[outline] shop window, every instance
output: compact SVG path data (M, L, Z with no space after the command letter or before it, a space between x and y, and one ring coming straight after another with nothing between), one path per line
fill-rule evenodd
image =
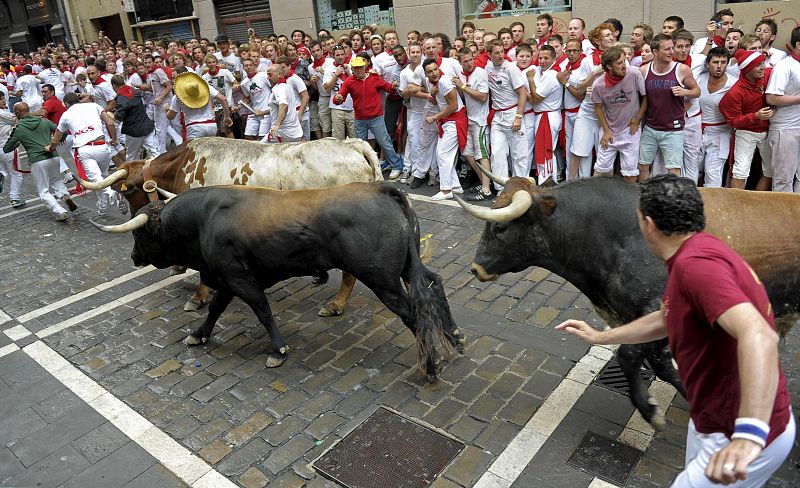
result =
M135 12L139 22L166 20L175 18L188 17L192 16L194 8L191 0L135 0Z
M318 22L321 28L333 31L359 29L363 26L373 24L381 26L395 26L393 3L389 0L364 0L360 1L348 0L321 0L316 3Z
M488 18L536 14L545 12L562 11L570 10L571 6L571 0L460 0L460 6L463 20L485 19Z

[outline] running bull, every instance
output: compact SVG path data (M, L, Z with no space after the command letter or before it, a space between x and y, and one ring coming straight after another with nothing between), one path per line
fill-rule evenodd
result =
M98 183L80 182L85 188L96 190L111 186L126 197L130 205L132 217L150 201L142 187L145 179L154 179L159 189L176 195L192 188L226 185L260 186L282 190L289 190L333 187L353 182L383 181L379 162L374 152L366 142L358 139L337 140L330 138L303 143L270 144L216 137L205 137L196 139L172 149L152 161L148 168L152 175L145 178L143 171L146 162L141 160L123 163L117 171ZM331 316L341 314L351 295L356 279L344 272L339 292L335 298L320 310L319 316ZM183 308L188 311L197 310L208 301L209 289L201 282L195 294Z
M179 265L198 270L203 281L217 290L204 323L185 339L188 346L208 342L216 321L234 297L238 297L250 306L269 335L272 344L266 366L277 367L286 359L288 348L273 318L264 290L285 279L297 276L321 276L334 267L349 273L369 287L388 309L397 314L417 338L420 362L431 382L438 376L440 351L463 350L464 339L452 319L440 277L425 267L420 256L418 220L403 193L387 184L352 183L344 186L321 190L279 191L264 188L227 186L189 190L164 203L159 201L147 206L128 222L115 226L97 226L107 232L133 232L135 240L132 258L137 267L150 264L160 268Z
M495 280L500 274L521 271L531 266L543 267L567 279L591 300L599 314L611 326L618 326L658 309L666 283L667 271L664 263L651 253L639 231L636 211L638 207L637 187L614 178L595 178L577 181L550 188L536 187L531 180L517 177L508 179L492 176L505 189L492 208L471 205L459 199L459 203L472 215L488 222L478 245L472 271L481 281ZM800 196L785 193L753 192L725 189L701 189L706 217L706 231L723 240L747 260L764 283L774 308L778 327L784 333L795 320L800 309L800 296L796 290L800 267L800 226L796 224L800 211ZM630 385L631 399L646 420L657 428L664 426L663 414L638 374L645 358L658 377L670 383L685 396L685 391L673 366L666 339L643 344L619 346L618 361Z

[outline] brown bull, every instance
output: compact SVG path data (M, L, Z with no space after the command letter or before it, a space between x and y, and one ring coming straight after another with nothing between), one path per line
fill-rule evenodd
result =
M374 152L366 142L358 139L337 140L330 138L304 143L270 144L214 137L194 139L170 150L150 162L149 170L159 189L174 194L180 194L191 188L226 185L260 186L282 190L293 190L335 187L353 182L370 182L383 180L379 162ZM132 217L150 201L143 188L145 178L143 171L147 161L138 160L121 164L117 171L99 183L80 182L88 189L97 190L110 186L125 196L129 203ZM340 315L348 302L356 280L351 274L343 273L340 289L335 297L318 312L320 316ZM209 301L209 288L201 282L193 297L185 304L184 311L196 310ZM316 278L324 280L325 275Z

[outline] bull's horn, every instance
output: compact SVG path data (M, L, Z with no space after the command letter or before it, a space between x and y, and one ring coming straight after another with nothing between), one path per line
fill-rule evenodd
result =
M161 188L157 188L158 193L162 196L167 199L167 201L171 200L171 199L176 197L177 195Z
M144 214L139 214L130 220L122 224L116 225L103 225L92 221L92 224L99 229L105 232L112 233L126 233L144 226L148 220L148 215Z
M91 182L85 181L76 176L76 179L82 187L90 190L97 191L104 189L121 180L126 178L129 172L125 169L119 169L99 182Z
M501 177L492 173L492 172L484 168L481 164L477 164L477 165L481 172L491 180L497 184L503 186L507 183L509 177Z
M479 219L490 222L505 222L513 220L526 213L531 206L533 202L532 196L527 191L519 190L513 195L511 204L505 207L494 209L470 204L461 199L458 195L454 194L454 197L461 206L471 215Z

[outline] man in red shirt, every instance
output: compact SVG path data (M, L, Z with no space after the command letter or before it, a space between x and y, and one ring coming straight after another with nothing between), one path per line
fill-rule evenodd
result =
M731 188L744 189L749 174L752 160L757 147L762 158L762 176L757 185L757 190L765 191L771 188L773 174L771 160L771 152L768 141L769 119L775 115L775 109L767 105L765 91L770 77L765 65L766 57L762 52L740 50L735 54L740 72L740 77L719 102L719 109L729 126L734 129L733 161Z
M762 487L790 454L796 431L786 379L779 365L778 341L771 304L763 284L744 260L724 243L703 231L705 224L702 199L692 180L666 173L641 183L638 216L640 230L649 248L667 264L669 274L661 308L624 326L600 332L581 321L569 320L557 326L592 344L643 343L667 337L681 379L686 389L690 412L685 469L677 476L672 487L710 487L716 483L736 483L737 487Z
M391 169L389 180L395 180L401 176L403 168L403 158L395 152L387 131L383 116L383 100L380 92L384 91L391 94L395 93L398 82L388 83L378 74L366 70L368 62L361 54L353 57L350 63L353 75L344 81L339 92L334 98L334 103L338 105L344 102L348 94L352 96L355 119L355 129L357 136L363 140L367 141L369 130L373 133L385 156L386 162Z

